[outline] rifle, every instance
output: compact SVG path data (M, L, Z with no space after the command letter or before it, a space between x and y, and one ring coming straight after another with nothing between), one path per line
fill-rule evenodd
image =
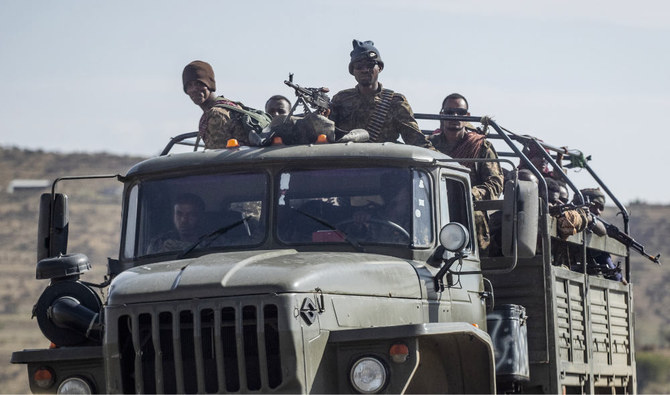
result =
M646 253L644 246L639 243L627 234L620 231L618 227L607 222L598 217L597 220L603 223L606 229L608 236L620 242L626 246L633 249L656 264L661 265L660 258L660 254L656 255L655 257Z
M554 217L559 217L563 216L566 211L574 210L581 208L588 208L589 204L588 203L576 205L571 202L570 203L550 205L549 208L549 214Z
M292 115L294 110L298 104L302 104L306 113L310 113L308 105L314 109L318 113L327 117L330 112L330 97L325 93L329 92L329 89L325 87L317 88L305 88L293 83L293 73L289 73L289 79L284 81L284 83L295 90L295 93L298 98L296 102L293 106L288 116Z

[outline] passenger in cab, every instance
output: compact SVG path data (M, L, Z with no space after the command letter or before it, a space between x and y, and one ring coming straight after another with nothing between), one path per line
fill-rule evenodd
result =
M414 117L412 109L403 95L386 88L378 81L378 77L384 68L384 64L377 49L372 41L363 41L353 40L353 49L350 54L349 72L356 79L357 84L354 88L341 91L332 97L330 119L334 121L336 127L347 132L357 129L366 129L370 135L370 142L396 142L400 135L405 143L430 148L431 144L421 131Z

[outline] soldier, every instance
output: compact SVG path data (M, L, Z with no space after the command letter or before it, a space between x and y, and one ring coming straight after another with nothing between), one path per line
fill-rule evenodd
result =
M467 123L459 121L450 121L442 120L439 127L430 138L432 145L438 150L456 159L474 158L487 159L497 159L498 155L490 142L481 134ZM479 163L465 162L461 164L472 169L471 174L472 193L474 200L486 200L497 199L502 192L504 179L502 171L498 163L494 162L483 162ZM443 101L440 115L454 115L469 116L468 103L464 96L454 93L447 96Z
M470 127L465 122L441 120L440 126L429 139L436 149L456 159L476 158L483 159L497 159L498 155L490 142L475 129ZM463 162L462 164L470 168L471 192L474 200L497 200L502 192L504 179L503 174L498 162ZM440 115L452 115L469 116L468 103L465 97L456 92L447 96L443 101ZM480 249L486 249L490 242L488 219L487 213L480 211L475 211L475 221Z
M199 196L189 193L185 193L177 197L174 203L172 216L174 229L162 235L151 241L147 253L155 253L179 250L185 248L194 242L202 235L204 230L202 225L205 208L205 204Z
M268 99L265 105L265 112L273 118L279 115L286 115L290 112L291 106L291 102L285 97L281 95L274 95Z
M240 120L239 114L222 106L241 108L239 104L231 101L222 96L215 96L216 86L213 69L208 63L197 60L188 64L183 71L182 76L184 92L190 97L193 102L204 111L199 123L199 137L205 142L205 148L225 148L228 140L235 137L241 145L249 145L249 134Z
M589 201L589 209L591 216L587 229L599 236L603 236L607 234L606 228L597 218L603 212L606 199L604 193L598 188L581 189L582 196ZM588 259L593 261L598 271L602 273L605 278L621 282L626 286L627 282L623 277L620 269L613 261L610 254L606 252L587 249Z
M557 221L557 234L563 239L567 239L568 237L584 230L588 223L588 215L585 209L581 208L569 209L559 213L555 214ZM568 191L565 182L546 176L544 178L546 182L548 191L548 202L551 213L553 207L557 208L560 206L568 203Z
M563 212L556 210L553 215L556 219L556 227L558 238L554 239L552 243L552 248L553 264L574 270L582 273L584 257L582 248L566 241L569 237L585 230L589 222L589 217L588 210L581 208L564 210ZM568 191L565 183L547 175L544 177L547 185L549 209L551 214L552 209L568 203Z
M565 183L550 177L544 177L545 181L547 185L548 195L547 201L550 206L556 206L568 203L569 197L568 191Z
M560 162L558 162L559 168L552 170L550 168L549 163L544 155L540 149L534 144L526 144L523 149L522 153L529 159L532 164L545 178L550 177L558 180L562 179L561 175L556 172L558 171L563 171L560 167ZM521 169L528 167L524 163L520 163L518 167ZM549 152L548 149L544 151Z
M349 72L354 76L357 82L356 87L338 92L332 99L330 119L334 121L336 127L345 131L350 131L356 129L366 129L370 134L370 142L395 142L400 135L405 143L430 148L431 144L421 131L413 115L412 109L404 96L389 89L384 88L378 81L378 75L384 69L384 64L373 42L353 40L353 49L350 54Z

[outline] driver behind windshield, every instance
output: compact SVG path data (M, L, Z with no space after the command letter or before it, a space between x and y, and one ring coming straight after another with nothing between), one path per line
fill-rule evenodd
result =
M186 193L176 197L173 207L173 221L174 229L152 240L147 251L148 254L170 251L180 250L190 245L194 242L204 233L203 222L205 207L205 202L198 196L190 193Z
M409 236L410 222L410 214L412 206L411 184L408 177L403 177L395 172L383 176L379 195L382 199L383 205L371 202L362 209L354 213L351 222L342 230L361 241L369 241L387 243L407 243L411 240Z

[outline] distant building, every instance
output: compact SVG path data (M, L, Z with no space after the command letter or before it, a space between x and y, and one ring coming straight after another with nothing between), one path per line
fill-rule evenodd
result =
M10 182L7 187L7 193L12 194L16 192L31 191L39 191L46 188L50 187L51 183L49 180L27 179L15 179Z

